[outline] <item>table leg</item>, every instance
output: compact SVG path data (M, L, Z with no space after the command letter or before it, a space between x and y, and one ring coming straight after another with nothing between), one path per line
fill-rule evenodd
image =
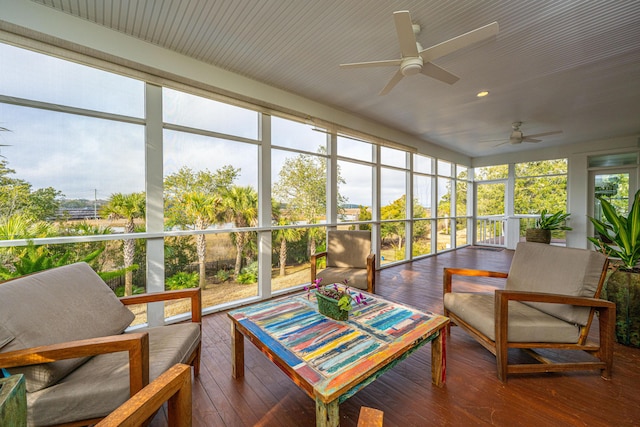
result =
M231 340L232 362L232 376L237 379L244 377L244 335L237 329L236 322L232 321L231 324Z
M432 369L432 380L433 384L439 387L442 387L446 380L446 327L443 327L438 333L438 335L435 339L431 341L432 359L431 363Z
M337 399L327 404L324 403L317 398L316 399L316 427L338 427L340 423L339 414L339 403Z

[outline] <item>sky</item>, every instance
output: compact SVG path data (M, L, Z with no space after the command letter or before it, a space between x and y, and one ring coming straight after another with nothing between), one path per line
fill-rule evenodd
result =
M0 103L0 126L10 130L0 134L0 153L8 162L8 167L16 171L15 177L29 182L34 189L51 186L62 192L67 199L107 199L111 194L144 191L145 156L144 151L145 138L143 125ZM144 118L144 82L0 43L0 95L15 97L139 118ZM207 169L212 171L229 164L242 170L236 184L258 188L258 145L166 130L164 134L164 176L184 166L197 170ZM259 133L259 114L253 111L165 88L163 92L163 115L166 122L257 140ZM312 131L310 126L272 116L272 144L314 153L326 140L326 134ZM340 161L340 173L347 183L339 188L348 203L371 205L371 168L359 164ZM404 173L388 171L381 176L382 189L381 202L385 206L405 193ZM340 138L338 154L369 161L370 145L354 140ZM298 154L276 150L272 156L273 181L287 158ZM404 153L383 147L383 158L388 165L403 165ZM422 189L425 199L430 189Z

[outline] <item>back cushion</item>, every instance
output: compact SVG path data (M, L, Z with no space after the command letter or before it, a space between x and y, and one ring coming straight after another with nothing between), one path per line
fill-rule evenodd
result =
M507 289L511 290L550 293L574 296L589 297L594 297L602 272L605 263L607 258L602 253L584 249L560 247L546 244L525 242L519 242L513 258L506 285ZM582 325L586 324L590 309L586 307L575 307L566 305L542 303L525 303L546 313L572 323Z
M360 268L366 268L366 260L371 251L371 234L369 231L351 230L330 230L327 234L327 267Z
M132 322L135 316L120 302L113 292L86 263L79 263L44 271L0 284L0 323L3 327L2 335L5 340L12 338L0 351L6 352L38 346L90 338L119 334ZM56 382L88 359L78 358L19 368L8 369L12 373L24 373L27 391L32 392L47 387Z

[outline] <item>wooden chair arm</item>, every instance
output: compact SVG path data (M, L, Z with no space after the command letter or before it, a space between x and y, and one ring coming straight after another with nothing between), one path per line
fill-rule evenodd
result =
M327 250L323 252L319 252L311 255L310 259L311 275L311 282L312 282L316 279L317 269L317 260L321 259L322 258L326 258L327 254Z
M615 304L609 301L601 299L585 297L572 296L556 294L506 290L495 290L495 296L496 306L499 304L506 304L508 300L515 301L539 302L591 307L597 309L615 309Z
M130 386L131 396L149 383L149 339L147 331L138 333L123 334L54 344L23 349L4 353L0 353L0 367L7 368L53 362L53 361L125 351L129 352Z
M183 364L176 364L119 407L108 416L96 424L96 427L136 427L144 424L146 420L153 416L163 403L168 401L168 426L184 427L191 426L192 414L191 366Z
M199 288L193 288L180 290L151 293L121 297L120 300L124 305L128 305L139 304L189 298L191 299L192 315L192 322L200 323L202 315L201 298L201 289Z
M484 277L507 278L509 273L504 272L500 272L485 270L468 269L458 268L444 268L443 277L443 293L450 293L452 290L452 276L457 275L477 277Z

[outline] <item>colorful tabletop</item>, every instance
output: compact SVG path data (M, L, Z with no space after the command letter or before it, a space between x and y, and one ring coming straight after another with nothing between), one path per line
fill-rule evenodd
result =
M444 332L449 319L440 315L424 312L362 292L366 299L366 305L354 306L347 321L336 321L318 313L314 294L293 296L266 301L229 312L232 323L233 374L236 379L242 377L244 370L244 357L243 336L245 336L273 361L300 387L311 397L316 400L317 426L334 426L339 421L338 405L398 363L422 345L432 341L432 382L440 387L445 381L445 369Z

